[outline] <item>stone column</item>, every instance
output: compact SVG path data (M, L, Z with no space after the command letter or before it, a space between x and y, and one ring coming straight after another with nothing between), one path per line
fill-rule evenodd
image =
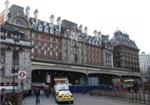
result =
M13 51L11 50L7 50L5 53L5 58L4 71L4 76L8 77L6 76L12 76L12 61Z

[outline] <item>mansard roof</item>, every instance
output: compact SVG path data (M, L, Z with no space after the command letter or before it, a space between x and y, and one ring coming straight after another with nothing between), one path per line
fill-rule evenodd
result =
M23 17L24 15L24 8L17 5L12 5L9 9L9 17L12 17L18 14L22 15Z
M118 46L123 45L127 47L133 48L138 50L138 48L135 42L129 38L129 35L125 33L122 33L121 31L118 31L114 32L114 37L109 41L111 42L113 46Z
M65 19L62 21L62 27L65 29L71 29L75 27L77 28L77 24L73 22L69 21Z
M86 33L85 33L78 29L77 25L78 24L65 19L63 21L62 19L61 30L60 34L56 34L56 32L59 27L58 25L49 23L49 22L44 21L30 17L29 20L28 19L25 15L24 12L24 8L16 5L12 5L9 9L10 10L9 14L9 18L16 17L14 16L18 16L22 17L21 16L26 20L29 21L30 27L32 30L40 32L50 33L51 29L53 30L53 34L55 35L62 36L64 35L64 33L67 29L76 31L77 36L81 38L81 41L85 41L83 42L93 45L102 47L103 45L108 44L109 41L108 36L108 35L95 36L89 35Z

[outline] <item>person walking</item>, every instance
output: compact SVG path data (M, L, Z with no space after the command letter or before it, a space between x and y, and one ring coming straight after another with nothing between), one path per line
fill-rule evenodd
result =
M39 88L35 88L34 92L35 96L35 99L36 105L40 104L40 100L39 95L40 97L40 89Z
M2 88L1 91L1 105L5 105L6 92L6 89Z
M1 98L0 102L1 104L0 105L12 105L12 104L8 99L8 98L6 94L6 89L2 88L1 91L1 95L0 93L1 97L0 95Z

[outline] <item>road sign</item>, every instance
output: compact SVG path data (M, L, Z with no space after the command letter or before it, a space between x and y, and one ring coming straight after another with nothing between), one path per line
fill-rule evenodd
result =
M26 79L26 71L18 71L18 78L21 79Z

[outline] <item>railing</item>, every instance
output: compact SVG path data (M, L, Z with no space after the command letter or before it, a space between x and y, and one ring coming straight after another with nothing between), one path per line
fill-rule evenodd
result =
M113 99L125 101L129 101L132 102L145 104L150 105L150 93L146 93L138 92L140 93L129 92L131 93L127 92L119 92L105 91L96 90L94 91L90 91L90 95L100 95L112 98Z

